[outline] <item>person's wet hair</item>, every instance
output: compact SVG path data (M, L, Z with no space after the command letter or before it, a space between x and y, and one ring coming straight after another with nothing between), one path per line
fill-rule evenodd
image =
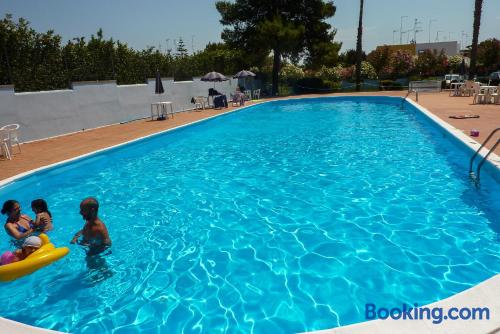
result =
M41 199L35 199L37 200L33 200L31 203L32 208L39 212L47 212L50 217L53 217L48 209L48 206L45 200Z
M5 214L9 213L13 210L15 205L18 204L20 204L15 200L6 200L3 205L1 210L1 214Z
M95 209L96 214L97 214L99 206L98 201L94 198L90 197L88 198L87 198L82 201L82 205L90 209Z

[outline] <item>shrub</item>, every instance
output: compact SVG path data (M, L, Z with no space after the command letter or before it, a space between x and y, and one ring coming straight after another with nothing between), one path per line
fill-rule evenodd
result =
M343 68L342 66L336 67L336 71L339 77L343 80L350 81L355 80L355 75L356 66L351 66ZM361 75L362 79L377 79L378 77L376 72L373 66L368 62L362 60L361 67Z
M302 78L304 78L305 74L303 70L299 67L292 64L287 64L283 65L279 73L281 81L291 84Z
M488 73L496 70L500 70L500 40L496 39L497 38L492 38L479 43L478 48L478 52L477 59L480 66L484 69L483 72L485 74L489 74Z
M365 61L364 60L361 64L361 75L363 79L376 79L378 78L377 73L374 67L369 62Z
M383 73L384 68L388 66L390 62L390 49L388 46L384 45L385 46L379 47L368 54L367 59L367 61L371 64L372 64L375 69L375 70L379 76Z
M405 76L412 72L415 66L415 63L412 55L408 51L402 50L398 50L391 54L390 60L390 64L392 75Z
M323 79L321 80L336 81L340 81L340 73L337 68L339 67L330 67L322 66L316 73L316 77Z
M448 66L448 60L443 50L438 54L436 50L426 50L419 55L416 61L416 68L421 76L427 77L431 76L442 75L445 73Z
M353 65L354 66L344 67L339 67L339 75L342 80L352 80L355 74L355 66Z
M290 95L292 91L290 87L286 84L279 84L278 87L278 95L281 96L286 96Z
M462 56L458 55L454 55L456 56L452 56L448 57L448 63L450 70L453 73L458 73L462 62Z

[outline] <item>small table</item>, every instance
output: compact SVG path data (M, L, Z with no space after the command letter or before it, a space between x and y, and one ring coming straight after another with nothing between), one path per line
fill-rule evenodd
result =
M151 103L151 118L153 121L155 114L156 114L159 120L160 117L164 117L168 118L168 113L167 106L170 106L170 113L173 119L174 116L172 102L170 101L164 101L162 102L157 102Z
M450 83L451 90L450 91L450 96L460 96L460 87L461 87L466 83L460 82L454 82Z

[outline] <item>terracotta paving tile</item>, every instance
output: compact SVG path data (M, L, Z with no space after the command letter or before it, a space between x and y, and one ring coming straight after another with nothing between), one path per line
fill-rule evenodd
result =
M124 142L198 120L226 112L237 108L229 107L228 109L216 110L211 109L200 111L193 111L178 113L174 118L163 121L152 121L148 119L139 120L123 124L118 124L57 137L21 145L22 153L16 154L17 150L14 146L14 156L12 160L0 160L0 180L34 169ZM481 135L474 140L482 142L491 131L500 126L500 105L472 105L472 97L449 97L447 92L440 93L428 93L420 94L418 103L446 122L468 134L472 128L478 129ZM349 96L353 95L368 96L372 95L383 96L405 96L406 92L401 91L397 92L375 92L335 94L331 96ZM464 115L467 114L476 114L481 116L477 119L466 119L460 120L447 118L451 115ZM309 97L326 96L310 94L299 97ZM500 148L496 148L495 154L500 154ZM414 94L409 97L415 99Z

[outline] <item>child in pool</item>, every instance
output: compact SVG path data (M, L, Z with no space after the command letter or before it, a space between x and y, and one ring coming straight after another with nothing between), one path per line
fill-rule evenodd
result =
M0 265L4 265L24 260L31 254L40 248L42 244L42 240L36 236L31 236L26 238L23 244L21 249L18 249L13 252L7 251L2 254L0 258Z
M31 207L36 216L34 223L36 229L42 232L47 232L53 229L52 216L48 208L46 201L42 199L37 199L31 202Z

